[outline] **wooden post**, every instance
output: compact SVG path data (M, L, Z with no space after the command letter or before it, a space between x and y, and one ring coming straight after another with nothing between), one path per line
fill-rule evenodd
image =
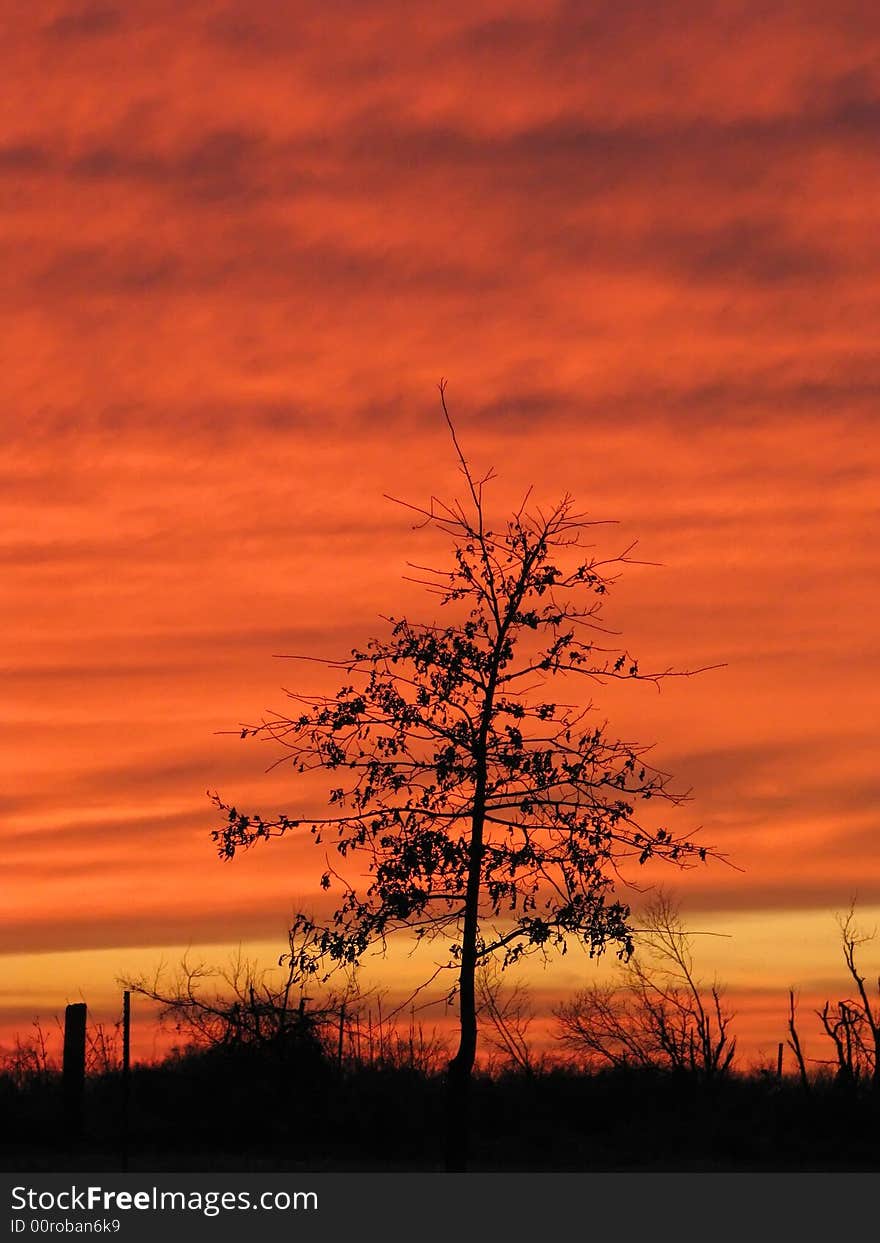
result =
M85 1074L86 1032L87 1007L84 1002L66 1005L65 1018L62 1079L63 1110L65 1131L69 1140L75 1140L81 1137L83 1125L83 1105Z
M778 1042L777 1069L777 1079L782 1080L783 1058L783 1051L784 1047L783 1042Z
M127 1173L128 1167L130 1081L130 1042L131 1020L131 995L129 990L125 990L123 994L123 1045L122 1054L121 1151L121 1170Z

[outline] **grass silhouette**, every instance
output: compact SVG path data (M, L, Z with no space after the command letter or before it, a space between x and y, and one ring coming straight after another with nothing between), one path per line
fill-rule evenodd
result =
M643 1170L875 1170L880 1158L880 1097L868 1083L847 1084L827 1073L814 1077L807 1094L797 1078L752 1071L709 1083L692 1074L625 1067L589 1073L572 1065L540 1066L531 1070L478 1073L474 1081L473 1169L538 1171ZM405 1065L404 1058L339 1063L315 1045L274 1057L265 1048L191 1049L133 1069L129 1126L130 1169L183 1170L246 1169L379 1170L440 1170L443 1164L444 1072ZM0 1075L0 1159L5 1169L119 1169L121 1075L117 1069L88 1076L84 1136L75 1146L65 1142L60 1127L60 1076L53 1071Z

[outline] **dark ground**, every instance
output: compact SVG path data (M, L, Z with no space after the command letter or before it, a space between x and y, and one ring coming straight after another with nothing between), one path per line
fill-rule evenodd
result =
M694 1076L630 1070L596 1073L557 1069L476 1077L472 1093L472 1169L507 1171L867 1171L880 1169L880 1094L864 1085L817 1078L807 1093L797 1079L735 1075L710 1084ZM444 1076L399 1066L357 1065L340 1069L319 1055L284 1062L250 1051L214 1051L175 1058L157 1066L135 1067L131 1074L128 1117L128 1168L132 1171L356 1171L441 1171L444 1124ZM0 1075L0 1169L33 1171L118 1170L122 1168L122 1077L117 1071L87 1079L81 1139L74 1142L65 1131L59 1075L47 1074L22 1081Z

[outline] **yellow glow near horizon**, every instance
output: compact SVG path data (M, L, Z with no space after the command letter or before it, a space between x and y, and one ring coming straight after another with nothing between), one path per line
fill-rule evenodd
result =
M705 912L688 919L698 975L707 982L717 977L736 1009L736 993L780 994L766 1012L767 1032L756 1018L743 1044L746 1055L778 1038L788 987L810 992L846 993L849 982L841 954L839 930L832 911L818 910L801 911ZM67 1003L85 1000L95 1021L115 1022L121 1010L121 978L152 977L161 966L170 980L185 955L191 965L200 963L223 971L239 956L278 981L284 974L277 961L284 947L266 939L246 943L214 942L202 944L5 955L0 958L4 980L0 1013L0 1044L8 1045L15 1034L27 1035L32 1018L39 1018L48 1029ZM513 969L508 978L528 985L536 1014L546 1014L554 1000L566 997L587 984L613 978L616 960L612 952L594 961L575 951L546 965L534 958ZM402 1004L430 975L442 956L442 945L423 944L410 952L411 944L400 938L390 940L386 955L366 955L361 972L361 985L385 993L389 1008ZM451 1016L442 1000L454 977L443 972L434 983L413 999L418 1008L433 1000L423 1013L427 1023ZM155 1045L155 1013L147 1006L149 1033L141 1019L136 1046L140 1056L148 1056ZM880 927L880 906L857 909L857 924L867 934ZM862 963L871 978L880 954L880 938L863 948Z

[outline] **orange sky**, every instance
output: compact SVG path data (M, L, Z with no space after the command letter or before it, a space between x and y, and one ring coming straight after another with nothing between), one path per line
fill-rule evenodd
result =
M825 986L813 952L824 938L835 963L835 909L880 907L878 827L878 408L880 23L874 3L807 3L770 10L758 2L373 4L267 5L132 0L124 5L7 4L0 19L4 57L0 182L4 335L0 421L0 558L3 584L0 818L2 822L0 1036L51 1002L106 995L131 957L192 944L279 943L294 904L313 896L322 862L288 840L221 866L213 851L208 787L245 806L294 811L284 774L264 775L267 751L218 733L285 703L280 688L297 674L276 652L342 653L380 628L380 612L431 609L400 577L422 539L383 492L418 500L459 488L435 389L440 376L474 467L496 466L499 512L531 482L546 501L568 490L594 517L620 520L601 537L613 553L638 536L641 554L663 568L630 570L606 613L647 668L727 662L726 669L615 701L613 723L626 735L657 743L656 759L694 790L690 822L741 866L668 877L694 924L731 931L723 967L745 999L780 986L779 1027L788 983Z

